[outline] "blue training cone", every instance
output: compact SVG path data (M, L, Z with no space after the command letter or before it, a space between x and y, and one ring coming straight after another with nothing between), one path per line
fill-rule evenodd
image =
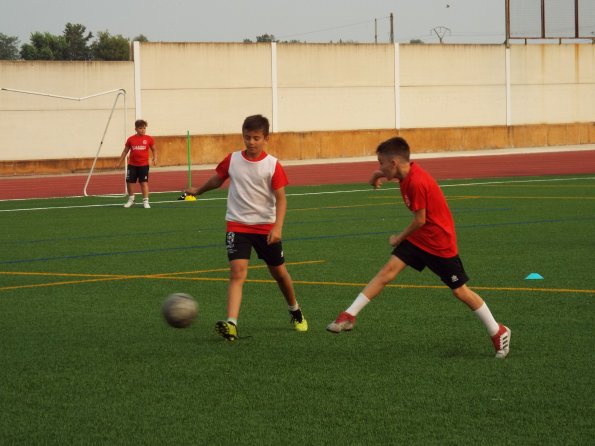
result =
M530 273L526 278L525 276L525 280L540 280L545 279L540 274L536 273Z

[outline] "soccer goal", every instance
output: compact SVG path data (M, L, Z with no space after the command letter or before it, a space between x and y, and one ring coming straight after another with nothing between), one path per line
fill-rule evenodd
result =
M102 113L106 112L109 106L87 109L93 112L92 117L80 119L80 122L62 122L56 126L61 128L53 128L52 133L60 133L60 136L55 136L47 139L52 139L59 145L60 141L73 143L74 137L74 132L70 127L77 127L78 135L84 132L89 132L88 138L93 139L98 138L99 140L95 154L82 191L84 196L89 196L88 189L93 174L111 123L120 100L122 101L123 113L123 135L117 137L120 142L126 140L127 134L127 124L126 120L127 116L126 92L123 88L104 91L81 97L74 97L44 92L22 90L2 87L0 90L17 94L27 95L50 98L60 101L75 101L82 102L105 96L113 95L115 96L107 117ZM67 107L51 105L45 107L43 111L62 111L67 109ZM92 134L99 129L99 125L105 117L105 124L100 138ZM35 118L31 121L27 122L27 125L35 132ZM122 182L125 194L125 170L126 166L124 166L124 172ZM39 115L43 119L44 113ZM35 112L41 112L38 108ZM89 153L89 157L93 154Z

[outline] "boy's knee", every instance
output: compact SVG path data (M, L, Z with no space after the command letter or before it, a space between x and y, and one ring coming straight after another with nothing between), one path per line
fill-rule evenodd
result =
M289 280L290 280L289 272L287 270L283 265L280 266L274 267L269 267L270 272L272 277L278 282L283 282Z

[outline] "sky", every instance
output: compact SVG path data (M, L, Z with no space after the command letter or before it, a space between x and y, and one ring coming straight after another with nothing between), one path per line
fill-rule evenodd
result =
M28 43L31 33L40 31L61 35L67 23L82 24L95 35L101 31L130 38L143 34L149 41L188 42L241 42L247 39L255 41L257 36L271 34L281 41L296 40L308 42L354 41L364 43L375 42L375 23L377 23L377 39L379 43L390 42L390 14L393 14L395 41L402 42L419 39L427 43L439 43L438 34L442 34L444 43L501 43L505 40L504 0L208 0L3 0L0 10L0 33L19 38L20 44Z

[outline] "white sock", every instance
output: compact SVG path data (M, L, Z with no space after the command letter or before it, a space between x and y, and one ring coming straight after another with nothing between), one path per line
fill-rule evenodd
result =
M149 198L143 198L143 202L148 202L149 200Z
M478 317L484 324L490 336L494 335L498 332L499 328L499 324L497 323L488 307L485 303L478 309L474 311L474 312Z
M352 315L353 316L357 316L360 311L370 302L370 299L367 297L362 293L360 293L349 308L345 311L348 313Z
M134 201L135 197L134 195L129 195L128 197L128 201Z
M290 312L295 311L297 311L299 309L299 305L296 301L296 304L292 306L288 305L288 308Z
M233 318L229 318L228 316L227 321L227 322L231 323L237 327L237 319Z

